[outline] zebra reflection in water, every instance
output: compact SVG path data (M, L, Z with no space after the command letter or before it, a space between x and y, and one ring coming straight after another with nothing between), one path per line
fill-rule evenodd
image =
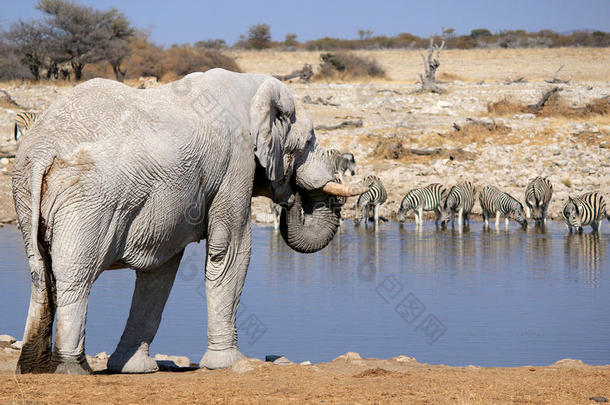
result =
M564 237L564 251L566 267L581 276L589 286L595 288L599 287L599 281L600 275L604 268L605 252L608 241L605 237L597 233L590 233L586 234L566 234Z

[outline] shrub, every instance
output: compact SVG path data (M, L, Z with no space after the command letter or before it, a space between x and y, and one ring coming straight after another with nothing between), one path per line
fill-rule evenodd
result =
M247 48L260 50L271 47L271 42L270 25L266 24L258 24L249 28L247 38L246 44Z
M320 56L322 62L319 71L315 77L319 79L346 79L364 77L385 77L385 71L375 60L368 58L363 58L351 53L345 52L339 52L335 53L325 53Z
M214 49L194 48L188 45L178 46L174 45L164 52L162 63L162 69L163 73L174 72L178 77L183 76L193 72L202 71L206 71L213 68L222 68L233 71L241 71L234 59Z

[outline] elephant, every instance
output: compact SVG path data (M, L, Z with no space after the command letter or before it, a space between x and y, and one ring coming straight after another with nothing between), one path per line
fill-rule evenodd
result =
M238 349L235 318L251 255L251 196L266 196L283 207L279 229L285 243L297 252L308 253L322 249L331 241L339 226L340 211L330 203L333 196L355 196L367 191L361 186L352 187L334 182L311 123L287 86L269 76L214 69L190 74L177 81L142 91L108 79L93 79L77 86L58 97L23 138L14 161L13 194L31 274L31 296L17 373L91 373L84 350L88 295L94 282L103 270L130 268L137 273L129 316L119 343L107 362L113 372L144 373L157 371L157 363L149 356L149 346L155 335L186 244L206 239L205 286L208 316L207 349L199 364L209 369L227 368L244 356ZM54 346L52 331L54 320L56 329Z

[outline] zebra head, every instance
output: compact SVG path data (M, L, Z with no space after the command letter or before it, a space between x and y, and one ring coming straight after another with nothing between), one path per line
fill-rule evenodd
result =
M413 209L412 202L410 198L409 198L412 193L412 191L410 191L403 199L400 205L398 212L398 219L400 223L405 222L407 214L409 210Z
M455 209L457 204L456 197L457 190L455 186L451 188L447 196L446 188L442 192L440 206L439 205L441 214L440 219L441 225L443 226L452 219L453 213Z
M516 201L510 212L510 214L516 222L520 223L524 228L527 227L528 221L527 223L527 219L523 206L520 202Z
M581 227L581 217L582 209L579 205L572 197L568 197L568 201L565 205L562 211L564 219L567 225L580 229Z
M356 164L355 159L353 153L343 153L341 156L342 162L342 166L343 172L348 171L350 172L351 176L354 176L356 172L355 173Z

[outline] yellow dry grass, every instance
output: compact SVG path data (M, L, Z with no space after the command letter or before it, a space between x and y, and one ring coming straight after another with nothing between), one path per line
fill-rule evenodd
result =
M440 80L461 80L469 82L492 81L503 81L507 78L523 77L529 81L541 81L552 78L554 73L561 65L565 65L560 74L560 78L582 81L610 81L610 48L563 48L541 49L485 49L463 50L443 50L440 57L441 65L437 73ZM310 63L316 70L320 62L321 51L282 52L271 50L263 51L228 51L235 58L243 71L270 74L285 74L301 68L304 63ZM386 70L388 77L392 80L413 83L418 82L418 74L423 73L422 50L364 50L353 52L357 55L374 59Z

